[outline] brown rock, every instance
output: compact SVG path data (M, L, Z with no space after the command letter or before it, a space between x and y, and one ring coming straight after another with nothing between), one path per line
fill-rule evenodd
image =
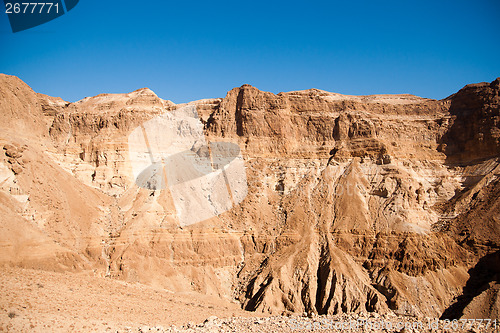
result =
M0 257L1 264L66 271L80 271L181 292L195 292L239 301L244 309L269 313L300 313L324 315L370 312L439 317L465 288L478 261L499 247L498 118L498 82L468 86L446 100L439 101L404 95L346 96L314 89L275 95L247 85L229 91L225 98L195 101L208 141L230 141L239 145L246 163L248 194L243 202L225 213L189 227L180 228L170 191L150 191L136 186L132 175L127 139L131 131L150 119L178 107L145 88L126 94L103 94L73 103L35 93L17 78L3 75L0 79L1 143L4 148L0 166L0 241L6 249ZM472 315L483 303L496 304L496 280L490 280L486 292L472 297L463 309Z

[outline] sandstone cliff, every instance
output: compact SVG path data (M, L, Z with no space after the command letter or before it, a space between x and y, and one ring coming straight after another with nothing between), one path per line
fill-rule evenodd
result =
M137 187L132 172L127 139L132 130L154 117L181 107L156 96L150 89L141 89L128 94L105 94L70 103L34 92L16 77L1 75L0 80L0 146L0 192L2 264L56 270L93 270L96 274L122 280L135 281L175 291L192 290L237 301L246 309L273 313L304 312L322 314L371 311L433 316L495 316L498 312L498 275L483 264L500 248L499 177L500 128L499 115L499 80L468 86L448 98L440 101L405 95L345 96L315 89L274 95L247 85L229 91L225 97L188 103L196 108L207 140L238 143L246 166L248 193L242 203L227 212L188 227L180 227L170 192ZM479 304L491 304L488 309Z

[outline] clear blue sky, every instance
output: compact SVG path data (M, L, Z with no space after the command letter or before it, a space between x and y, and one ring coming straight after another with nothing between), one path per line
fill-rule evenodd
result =
M266 91L277 92L315 88L346 94L407 93L438 99L446 97L466 84L493 80L500 75L500 0L460 1L435 0L431 1L265 1L100 1L80 0L79 4L65 15L38 27L12 34L5 12L0 13L0 72L18 76L38 92L60 97L71 102L96 94L129 92L142 87L149 87L161 97L179 103L203 98L224 97L228 90L246 83Z

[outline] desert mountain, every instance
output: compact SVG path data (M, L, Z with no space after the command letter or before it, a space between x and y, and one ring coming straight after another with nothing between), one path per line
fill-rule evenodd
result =
M344 312L392 312L419 316L446 317L497 318L500 307L498 276L500 241L500 81L469 85L443 101L404 95L347 96L314 89L275 94L246 85L230 90L224 98L202 100L180 105L162 99L147 88L124 94L103 94L73 103L36 93L18 78L0 74L0 265L59 271L93 271L95 275L177 291L193 291L238 302L244 309L275 314L289 313L334 314ZM242 202L230 209L193 225L180 226L170 190L139 187L133 175L128 139L132 131L149 120L185 107L196 108L206 141L232 142L239 146L245 165L248 192Z

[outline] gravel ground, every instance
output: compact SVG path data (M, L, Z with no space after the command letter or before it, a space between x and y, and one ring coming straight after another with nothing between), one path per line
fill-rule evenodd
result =
M359 332L431 332L439 333L452 332L499 332L498 322L491 322L488 328L486 322L444 321L431 318L420 318L397 316L393 314L381 315L374 313L368 314L346 314L334 316L316 316L312 317L298 316L292 316L288 317L282 316L245 318L239 317L220 319L214 316L207 318L202 324L189 323L180 327L171 326L166 328L160 327L146 327L131 328L126 332L235 332L239 333L254 332Z

